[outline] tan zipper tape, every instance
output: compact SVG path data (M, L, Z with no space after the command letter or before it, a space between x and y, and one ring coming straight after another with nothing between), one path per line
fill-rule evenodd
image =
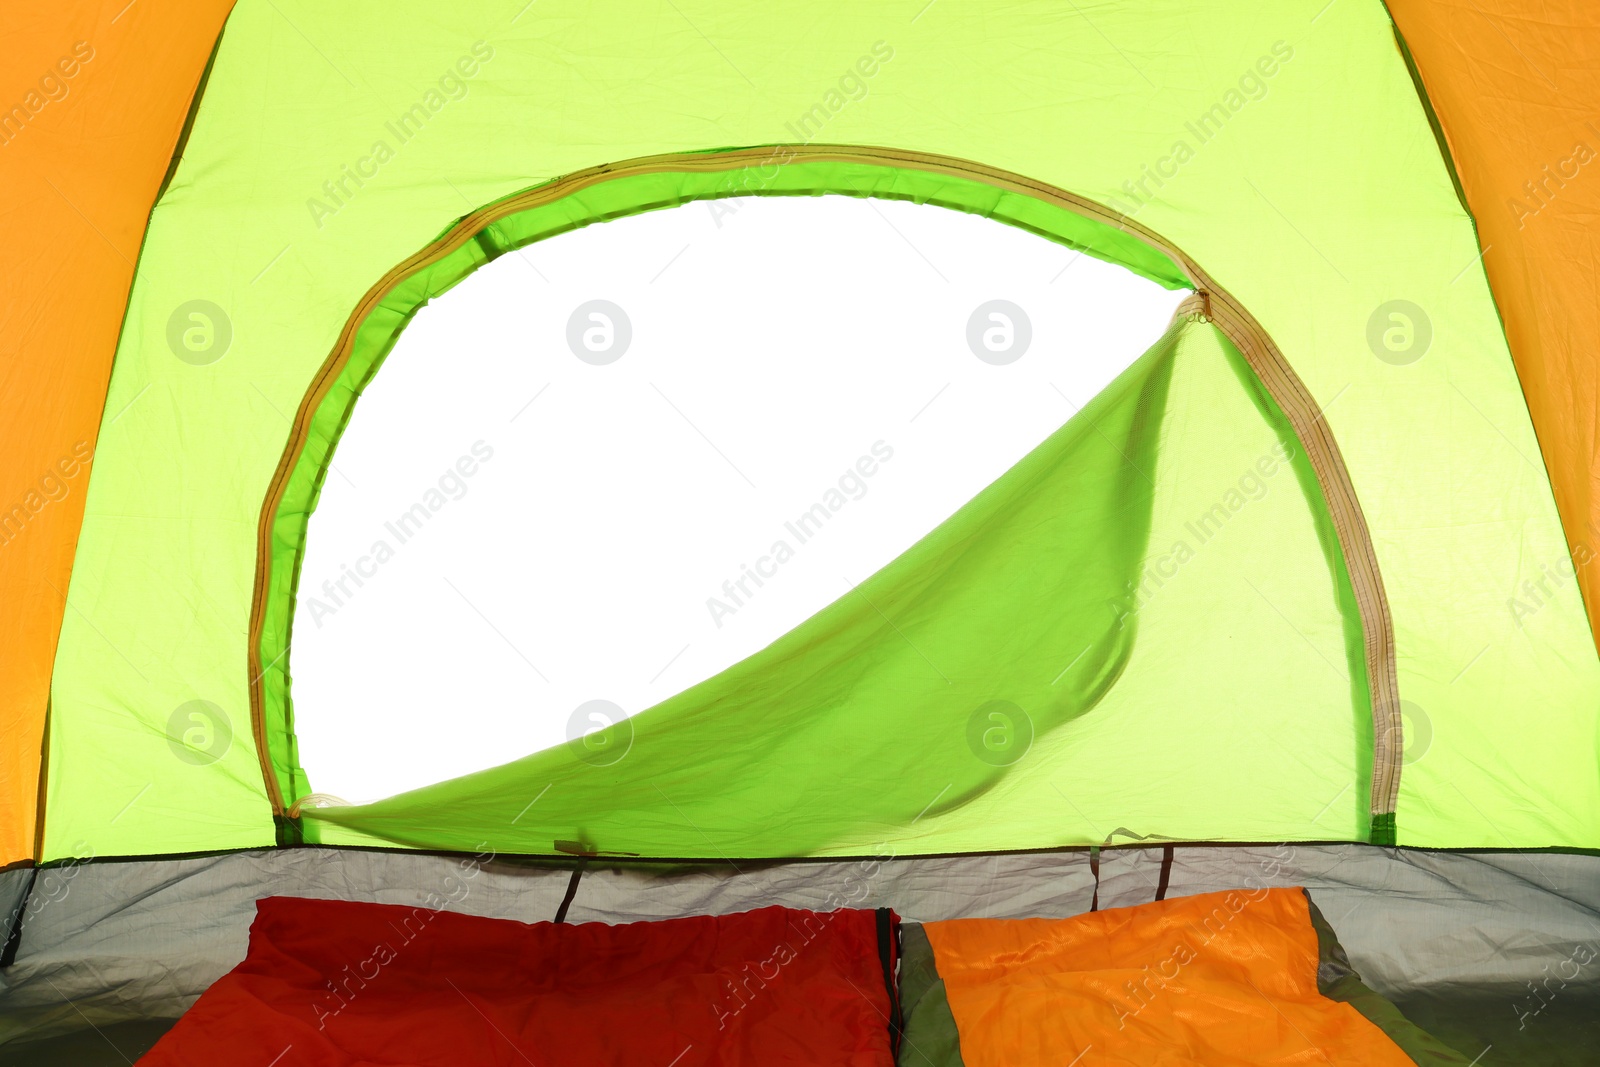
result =
M468 214L444 235L385 274L358 303L302 401L263 505L258 528L258 558L249 635L250 702L253 733L275 815L286 811L265 735L263 678L259 655L271 566L271 533L285 488L302 451L313 417L352 354L356 333L368 315L400 280L446 257L497 220L558 200L608 180L653 173L733 171L753 163L834 162L947 174L1024 195L1066 209L1135 236L1166 255L1184 271L1196 289L1200 308L1240 351L1289 420L1306 451L1332 517L1359 609L1372 708L1374 759L1369 808L1374 816L1396 811L1403 743L1391 616L1369 530L1337 443L1310 393L1264 329L1247 310L1181 250L1138 223L1095 202L1025 177L957 158L894 149L829 145L780 145L712 152L658 155L582 170Z

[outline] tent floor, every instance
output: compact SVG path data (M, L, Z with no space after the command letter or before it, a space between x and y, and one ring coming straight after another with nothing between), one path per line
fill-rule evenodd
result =
M137 1061L193 1000L244 957L257 900L272 894L429 906L525 922L551 920L567 900L571 922L624 922L739 911L770 904L810 908L891 907L914 923L961 917L1065 917L1086 912L1097 894L1101 908L1138 906L1155 898L1163 860L1162 848L1107 849L1095 870L1083 851L779 863L589 866L574 884L571 865L390 851L303 847L218 855L83 863L34 871L22 868L0 872L0 914L24 914L14 964L0 970L0 1063L123 1067ZM1176 847L1170 865L1170 896L1258 886L1304 886L1317 902L1364 981L1476 1067L1600 1065L1600 854L1451 852L1302 844Z
M1528 1067L1573 1067L1596 1064L1600 1048L1600 989L1576 990L1570 987L1553 997L1537 1015L1518 1016L1538 1006L1528 991L1518 999L1502 990L1449 998L1419 997L1395 1001L1410 1021L1456 1049L1480 1066L1521 1065Z
M22 1041L0 1045L0 1067L127 1067L145 1054L177 1021L172 1019L148 1019L112 1024L36 1041Z
M1537 1016L1520 1019L1517 1010L1527 1011L1529 1002L1510 999L1503 993L1452 998L1416 998L1398 1002L1409 1019L1475 1061L1476 1066L1517 1065L1521 1067L1592 1067L1600 1044L1600 989L1579 992L1569 988L1551 1000ZM0 1045L0 1067L124 1067L138 1060L176 1021L169 1019L151 1019L109 1025L47 1039Z

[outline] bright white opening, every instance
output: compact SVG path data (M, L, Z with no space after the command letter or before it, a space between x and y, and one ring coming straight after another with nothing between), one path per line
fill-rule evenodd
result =
M1053 432L1159 336L1181 296L1115 267L989 220L923 205L829 197L703 202L590 227L501 258L419 313L356 408L311 521L293 629L293 692L301 754L314 788L359 802L498 764L566 740L577 707L600 699L634 714L760 649L898 555ZM792 523L820 502L830 517L802 541ZM998 299L1023 310L992 318L978 308ZM771 557L780 541L794 554L780 565Z

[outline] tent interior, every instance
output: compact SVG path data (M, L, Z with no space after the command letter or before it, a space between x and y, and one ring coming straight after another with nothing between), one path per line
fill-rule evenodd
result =
M1600 149L1600 14L1559 0L1204 2L917 0L752 8L719 0L470 0L369 9L296 0L200 0L169 6L81 0L40 15L8 14L0 161L10 223L0 420L0 1064L772 1064L1589 1064L1600 1038L1600 504L1592 488L1600 407L1600 188L1585 168Z

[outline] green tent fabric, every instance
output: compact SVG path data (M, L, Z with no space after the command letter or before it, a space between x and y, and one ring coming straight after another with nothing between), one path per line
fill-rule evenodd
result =
M905 554L760 653L650 710L563 747L367 806L301 808L310 840L470 851L738 858L951 851L1099 843L1116 830L1183 839L1220 827L1236 839L1364 836L1371 728L1358 621L1327 511L1285 418L1260 387L1241 354L1198 312L1182 314L1154 347L1048 440ZM1223 804L1194 787L1195 770L1226 763L1235 791ZM1181 710L1158 696L1183 691Z
M47 706L13 709L38 777L4 782L7 798L38 796L43 817L10 833L42 862L255 848L312 839L438 841L440 812L418 809L416 826L358 826L360 813L290 815L317 786L297 766L291 688L294 567L321 474L364 379L417 305L495 255L563 224L486 216L510 200L597 175L562 208L568 228L700 197L778 192L896 195L984 214L1093 252L1167 285L1191 285L1281 409L1326 508L1361 625L1361 666L1351 659L1351 617L1323 521L1233 556L1218 537L1140 612L1128 665L1091 712L1003 694L1038 681L999 677L962 694L963 705L1008 699L1039 719L1029 759L1003 772L944 766L960 745L883 699L862 729L890 765L926 747L928 815L907 796L820 805L816 826L708 826L729 848L834 850L882 840L898 851L1047 847L1127 830L1205 840L1301 837L1436 847L1593 847L1600 839L1600 659L1577 591L1517 611L1518 590L1573 560L1451 158L1382 2L1080 4L877 1L835 8L596 0L579 8L464 0L443 13L402 5L391 19L304 0L245 0L232 8L143 235L93 450L93 475L53 608L42 583L22 606L60 611ZM614 836L624 810L561 817L527 830L527 848L549 853L555 834ZM1186 522L1215 503L1211 487L1176 474L1171 517ZM1227 530L1286 517L1278 479ZM625 833L643 853L690 847L661 821ZM1208 465L1213 436L1160 445L1162 463ZM726 150L756 153L753 164L705 179L697 161ZM630 764L650 757L660 713L638 723ZM624 187L648 159L663 159L656 188ZM1407 352L1388 349L1396 306L1407 310ZM1426 745L1404 746L1401 713L1428 727ZM1159 498L1149 521L1157 559L1168 537ZM869 181L841 162L849 154L881 164ZM204 312L203 352L186 348L195 315ZM1026 616L1015 623L1035 634L1067 622ZM440 258L442 234L468 252ZM1236 478L1262 453L1240 449ZM831 169L806 156L837 147Z

